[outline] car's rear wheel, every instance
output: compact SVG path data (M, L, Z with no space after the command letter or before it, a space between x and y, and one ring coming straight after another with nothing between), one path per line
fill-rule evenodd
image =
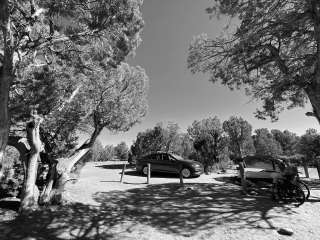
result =
M144 166L142 169L142 174L146 176L148 173L148 166Z
M186 168L183 168L181 171L182 176L183 178L187 178L191 177L191 173L190 169Z

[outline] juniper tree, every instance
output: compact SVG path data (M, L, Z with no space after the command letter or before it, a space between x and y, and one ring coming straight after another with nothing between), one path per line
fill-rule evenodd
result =
M229 34L225 34L221 37L212 39L204 35L198 36L189 48L188 66L193 73L200 72L209 73L211 82L219 82L232 89L244 87L247 93L255 99L262 100L263 104L262 108L256 111L256 117L264 119L268 117L276 121L280 112L286 108L303 107L309 100L314 111L306 114L315 116L320 122L320 2L316 0L284 0L280 1L268 0L215 0L211 7L207 7L207 13L211 16L221 15L227 18L234 19L235 29Z

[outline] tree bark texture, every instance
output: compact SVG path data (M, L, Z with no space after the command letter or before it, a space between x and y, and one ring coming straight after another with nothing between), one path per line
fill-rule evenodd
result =
M320 125L320 83L319 86L310 86L310 87L306 89L306 94L307 92L308 97L313 109L313 115L317 120L319 123ZM315 85L314 83L313 85Z
M88 152L89 152L90 148L82 149L76 152L68 158L63 158L53 161L50 165L49 173L46 185L41 194L39 200L39 204L44 205L55 204L59 204L65 200L65 186L70 180L75 179L71 175L72 170L76 163L80 161L87 156Z
M13 39L11 31L10 15L9 10L9 4L8 0L0 0L0 30L1 30L4 43L3 50L3 54L2 61L0 61L0 168L1 165L8 139L9 131L9 114L8 110L9 96L9 91L10 87L13 77L13 53L12 49L13 43Z
M23 194L20 209L22 211L36 208L38 204L39 191L35 183L36 183L38 168L38 160L40 160L40 153L42 150L42 144L39 131L40 129L40 125L43 119L35 114L32 121L27 124L27 139L31 149L28 158L26 165L27 168L25 180L23 188Z
M2 70L0 74L0 162L1 164L3 158L5 149L7 144L9 131L9 115L8 111L9 93L9 86L11 79L11 77L7 75L3 69Z
M51 203L53 198L54 192L53 188L57 178L56 163L51 163L50 166L46 185L40 195L39 200L39 204L43 205L47 205Z
M9 86L11 81L11 77L7 75L3 69L2 68L0 75L0 173L1 171L2 173L2 162L4 155L5 149L7 145L8 138L9 132L9 115L8 111L9 93ZM1 172L0 174L0 178L1 176Z

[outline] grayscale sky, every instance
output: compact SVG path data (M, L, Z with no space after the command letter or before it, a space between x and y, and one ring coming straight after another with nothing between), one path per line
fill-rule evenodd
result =
M148 96L149 106L149 111L147 116L141 124L137 125L125 133L112 134L105 129L99 137L103 145L110 144L116 145L123 140L130 146L136 137L137 133L146 129L154 127L156 123L169 121L178 123L182 131L186 131L187 127L191 125L194 120L199 120L212 116L218 116L222 122L233 115L244 117L254 128L287 129L300 135L304 133L307 128L318 128L318 124L314 118L305 116L304 112L312 110L309 105L304 109L297 109L286 111L280 115L280 120L275 123L256 119L253 114L259 103L250 101L243 91L231 91L222 85L209 83L208 76L198 74L193 76L188 69L186 61L189 45L195 35L206 33L212 37L220 36L227 21L214 19L210 20L205 11L212 1L208 0L145 0L142 12L145 22L145 26L142 37L143 41L136 53L136 57L130 61L130 65L140 65L145 69L150 79L150 87Z

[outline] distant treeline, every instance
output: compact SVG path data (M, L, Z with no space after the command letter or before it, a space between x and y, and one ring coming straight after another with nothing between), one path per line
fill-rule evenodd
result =
M312 164L320 153L320 134L314 129L309 129L301 136L287 130L281 131L273 128L270 132L267 128L262 128L252 131L252 125L247 121L240 117L233 116L222 123L218 117L212 117L201 120L196 120L188 127L187 132L181 132L177 123L167 123L169 124L158 123L154 128L139 132L136 139L130 148L123 142L114 147L110 145L103 147L101 143L97 142L92 150L93 154L92 161L103 161L110 160L115 158L121 160L134 159L140 156L156 151L166 151L173 152L180 155L185 158L194 159L203 163L208 171L214 166L220 167L225 165L235 158L242 157L249 155L268 155L282 157L293 160L299 163L304 163Z

